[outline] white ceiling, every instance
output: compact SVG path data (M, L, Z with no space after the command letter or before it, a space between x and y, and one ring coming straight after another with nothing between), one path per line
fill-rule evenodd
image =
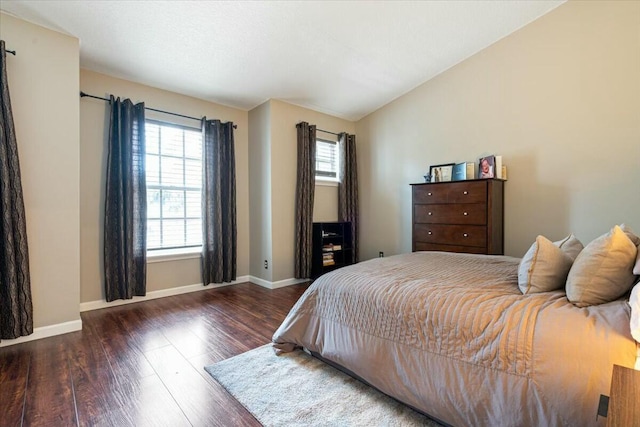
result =
M247 110L273 98L350 120L361 118L562 4L565 0L433 1L48 1L24 1L2 0L0 6L2 10L18 17L80 38L80 67L128 80Z

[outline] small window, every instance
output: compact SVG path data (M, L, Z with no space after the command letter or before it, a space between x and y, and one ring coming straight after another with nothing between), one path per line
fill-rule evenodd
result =
M147 249L150 250L198 247L202 245L201 195L202 187L202 137L201 130L151 120L147 120L145 128L146 150L147 219Z
M336 141L316 139L316 170L315 175L316 179L335 181L338 181L338 170L339 164L338 145Z

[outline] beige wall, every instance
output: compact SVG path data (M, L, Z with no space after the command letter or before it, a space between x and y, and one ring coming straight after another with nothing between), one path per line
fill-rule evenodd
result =
M271 103L272 171L272 178L273 246L273 281L289 279L294 277L294 241L295 219L295 200L297 157L297 139L296 124L302 121L314 124L321 129L337 133L344 132L353 133L355 129L355 123L273 99ZM335 203L331 209L335 211L337 216L337 189L333 187L333 195L324 189L318 191L319 185L315 188L321 195L315 203Z
M264 196L266 184L270 189L270 200L252 193L252 215L262 215L264 219L252 218L252 236L262 236L264 239L259 247L255 245L252 237L251 268L252 275L274 282L292 279L294 275L294 253L295 197L297 161L297 143L296 124L302 121L317 125L318 128L336 133L343 132L354 133L355 123L277 100L269 100L249 113L251 130L250 147L261 151L252 153L251 182L258 185ZM337 188L317 185L314 207L314 221L337 220ZM270 273L264 271L263 263L266 258L269 262Z
M80 90L90 94L107 98L110 93L123 98L130 98L135 102L145 101L146 106L196 117L206 116L210 119L219 119L223 121L232 121L238 126L235 132L238 238L237 276L249 275L249 193L248 112L111 77L83 69L80 73ZM80 126L81 144L80 148L81 242L81 302L104 300L102 272L102 248L103 210L107 152L106 148L108 104L104 101L87 98L80 100ZM149 263L147 271L147 292L201 283L199 258L185 260ZM169 121L199 128L199 122L147 111L147 117Z
M296 155L296 122L306 121L328 131L356 133L358 140L362 259L372 258L381 250L388 254L410 251L411 234L410 183L419 182L430 164L476 160L484 154L502 154L510 172L506 188L506 254L521 256L538 233L556 239L572 231L586 243L616 223L625 222L640 231L640 115L640 2L569 2L356 123L274 100L247 112L79 69L79 40L1 14L0 35L19 56L8 58L9 78L18 139L27 215L36 328L79 319L77 303L102 300L101 255L102 206L106 155L106 103L77 97L78 89L103 97L111 93L161 109L235 122L238 198L238 276L250 274L274 282L292 278ZM149 264L148 291L200 283L198 259ZM317 186L314 220L336 220L336 187ZM249 151L249 118L251 122L251 155ZM269 271L263 269L264 259L270 260ZM250 231L256 238L250 247Z
M592 2L567 3L363 119L357 123L361 205L361 231L362 259L372 258L380 249L390 253L411 251L411 196L409 184L421 181L429 165L450 162L475 161L484 154L501 154L509 169L505 192L505 254L521 257L539 233L556 240L573 231L585 244L617 223L625 222L640 231L640 2Z
M338 220L338 213L337 200L338 196L337 191L338 189L336 185L326 184L316 184L314 198L313 221L316 222L330 222Z
M249 146L250 216L251 251L250 256L250 275L270 282L272 282L272 247L271 172L271 102L266 102L249 112ZM264 267L264 260L268 262L269 268Z
M0 36L6 43L7 49L17 51L17 56L7 55L8 80L17 137L27 224L32 295L34 311L34 324L36 328L79 320L80 263L79 244L79 111L78 102L79 80L79 41L75 38L51 31L0 12Z

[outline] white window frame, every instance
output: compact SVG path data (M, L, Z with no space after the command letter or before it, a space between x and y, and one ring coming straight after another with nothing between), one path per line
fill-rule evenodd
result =
M334 140L330 140L321 138L316 138L316 170L315 179L316 185L334 186L338 186L339 181L340 163L340 157L339 142ZM331 144L335 146L335 159L334 163L336 176L332 177L324 175L318 175L317 164L317 158L319 150L318 143L323 144Z
M159 248L147 249L147 262L150 263L171 261L187 259L199 258L202 251L202 245L195 245L191 246L187 246L167 248ZM145 119L145 125L148 123L155 125L167 127L172 127L190 131L202 132L199 128L192 127L154 119ZM152 189L171 188L155 184L151 185L147 184L147 190ZM193 190L196 188L186 187L177 187L174 189L186 191L190 189ZM161 158L162 156L161 151L157 154ZM184 152L183 153L183 159L187 159Z

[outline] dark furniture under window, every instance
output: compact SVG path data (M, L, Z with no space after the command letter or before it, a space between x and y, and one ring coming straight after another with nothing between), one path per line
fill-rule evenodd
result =
M316 278L325 273L344 266L352 264L351 229L351 222L320 222L313 223L312 278Z

